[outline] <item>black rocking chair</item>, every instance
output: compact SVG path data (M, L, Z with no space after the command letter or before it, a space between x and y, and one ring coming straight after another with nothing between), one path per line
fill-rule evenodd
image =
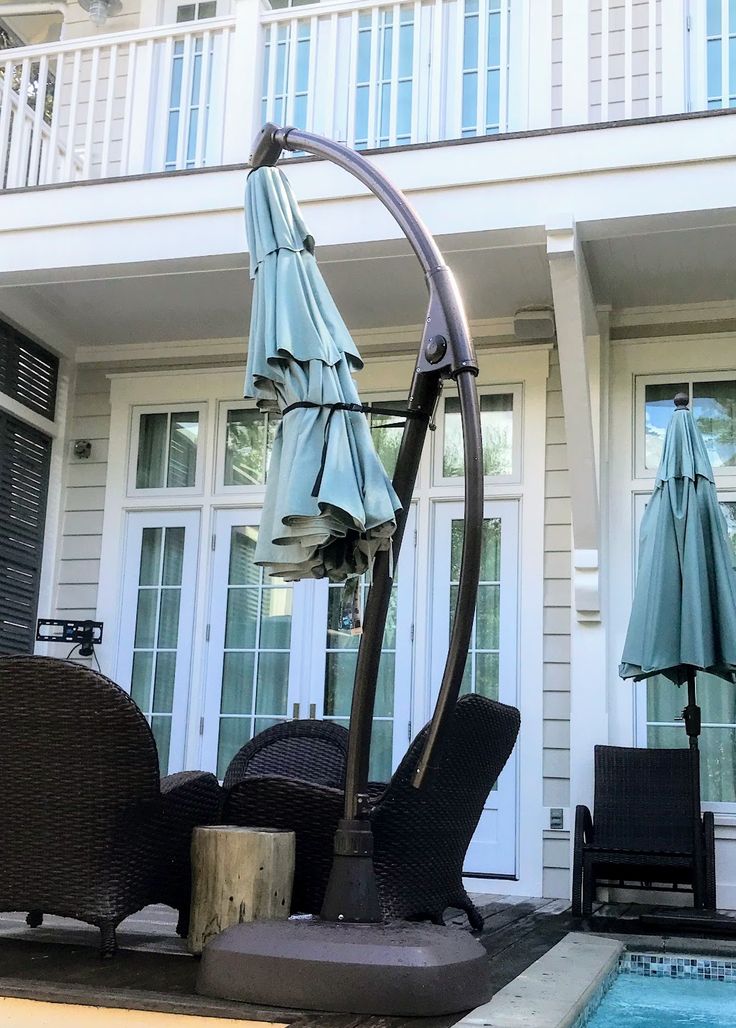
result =
M572 894L572 913L577 916L590 916L597 886L678 890L683 887L692 889L695 909L714 910L716 905L714 826L713 812L700 813L700 797L695 794L692 761L700 759L696 749L654 749L596 746L594 816L583 804L576 808Z

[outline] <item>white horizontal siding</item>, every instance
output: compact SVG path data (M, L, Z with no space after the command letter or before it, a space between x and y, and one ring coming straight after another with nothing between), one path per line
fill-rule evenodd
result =
M78 374L73 404L71 435L67 457L67 482L63 504L64 512L57 586L56 617L94 618L96 613L109 436L109 383L103 372L83 370ZM91 445L90 458L80 458L74 455L75 440L88 440Z

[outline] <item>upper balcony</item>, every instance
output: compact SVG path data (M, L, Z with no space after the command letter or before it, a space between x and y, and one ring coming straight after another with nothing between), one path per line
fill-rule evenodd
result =
M378 0L337 0L273 9L263 0L233 0L229 16L0 51L0 190L245 163L256 127L265 120L297 125L365 149L409 146L413 144L725 108L736 105L736 4L727 0L703 0L688 6L686 0L485 0L417 0L389 3Z

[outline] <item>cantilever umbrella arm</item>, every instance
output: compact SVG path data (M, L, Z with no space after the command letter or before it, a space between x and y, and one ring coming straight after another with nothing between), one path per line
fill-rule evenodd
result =
M429 294L428 311L408 401L408 408L425 416L407 419L397 460L393 484L402 506L393 540L393 561L397 560L428 426L441 392L443 379L450 377L457 382L462 423L465 466L465 527L457 601L448 654L427 741L415 772L414 785L421 786L459 692L470 642L480 571L483 507L483 469L479 403L474 380L478 367L462 303L454 279L430 233L400 191L366 158L345 146L315 134L266 123L255 141L251 162L253 167L274 166L283 150L305 152L329 160L357 178L382 202L405 234L423 269ZM365 813L371 733L381 646L390 598L392 581L388 553L382 552L376 557L359 650L351 712L345 795L345 843L342 856L369 856L367 852L360 853L360 821ZM351 912L349 898L342 894L338 904L341 920L375 920L359 912L360 901ZM359 832L352 838L350 825Z

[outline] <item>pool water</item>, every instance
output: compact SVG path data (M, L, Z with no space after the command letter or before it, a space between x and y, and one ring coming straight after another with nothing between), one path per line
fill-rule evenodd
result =
M649 977L623 973L618 976L593 1015L586 1023L586 1028L671 1028L703 1025L712 1028L733 1028L736 1023L736 983L709 980L662 977Z

